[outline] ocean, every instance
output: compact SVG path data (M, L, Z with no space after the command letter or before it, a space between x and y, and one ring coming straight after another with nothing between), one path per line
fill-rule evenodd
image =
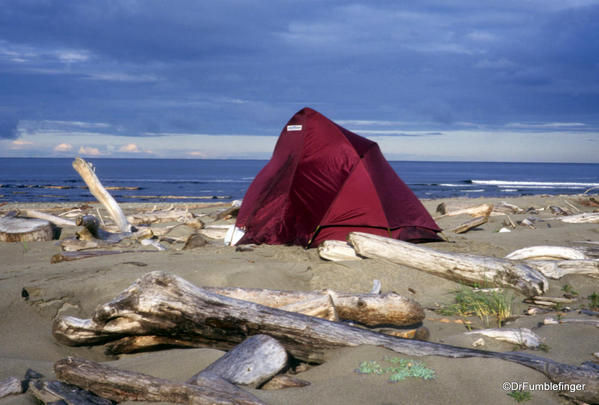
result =
M599 164L538 163L454 162L390 161L391 166L419 198L478 197L502 197L543 194L580 194L593 187L599 187ZM266 164L267 160L132 159L96 159L90 158L102 183L119 202L176 202L229 201L243 198L245 192L258 172ZM74 159L66 158L0 158L0 202L90 201L94 199L71 164Z

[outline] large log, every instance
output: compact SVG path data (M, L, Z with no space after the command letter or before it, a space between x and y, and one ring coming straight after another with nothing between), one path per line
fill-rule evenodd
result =
M117 226L118 231L123 232L128 232L131 230L128 222L122 210L116 201L104 187L96 175L93 166L81 158L76 158L72 164L73 168L77 171L87 185L92 194L105 208Z
M38 219L33 219L13 217L2 217L0 220L0 241L7 242L47 241L52 240L54 235L52 226L49 221Z
M145 374L122 370L102 364L70 357L56 362L54 368L56 374L59 379L90 391L101 397L119 402L129 400L137 401L168 402L191 404L215 404L224 405L239 404L248 405L263 404L263 402L247 392L236 387L216 375L212 375L202 379L197 379L195 385L187 384L177 384L167 380L154 377Z
M204 378L214 375L220 377L233 384L244 385L256 388L270 379L284 368L287 364L288 357L285 349L282 345L270 336L260 334L251 336L211 364L204 370L190 378L186 383L196 385Z
M412 356L435 355L454 358L467 357L495 358L518 363L542 372L554 382L564 384L584 384L585 389L563 394L588 402L599 402L599 371L584 365L579 367L559 363L549 359L516 352L501 353L453 346L437 343L397 338L341 323L303 315L219 295L197 287L174 275L162 272L153 272L145 275L107 304L98 306L92 318L86 320L65 316L57 317L53 327L53 333L56 339L65 344L74 345L84 345L109 341L130 335L148 335L181 336L190 341L203 342L207 345L223 349L229 349L249 336L257 334L266 334L278 340L288 352L298 359L310 362L322 362L328 349L366 344L385 347L396 352Z
M418 302L406 297L401 296L393 292L382 294L362 294L337 292L332 290L316 291L287 291L264 289L229 287L207 287L206 290L221 295L252 302L267 306L289 310L294 309L282 307L330 296L339 319L347 320L360 323L371 327L379 325L393 325L404 326L417 324L423 320L425 316L424 311ZM314 315L312 312L307 315Z
M440 252L432 249L393 239L375 235L357 232L351 232L348 237L358 254L365 257L385 259L397 264L408 266L452 280L471 284L492 283L496 285L513 288L528 296L541 295L548 289L548 281L539 271L523 263L504 259L465 254Z

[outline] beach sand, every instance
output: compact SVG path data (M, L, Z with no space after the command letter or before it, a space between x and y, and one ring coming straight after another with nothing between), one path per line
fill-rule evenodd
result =
M330 262L320 259L316 249L307 250L296 246L259 246L248 252L239 252L216 241L208 246L182 251L182 243L168 244L165 252L131 253L50 264L50 257L61 250L56 241L46 242L0 243L0 380L12 376L21 377L29 367L51 377L53 362L69 355L99 361L107 361L116 366L182 382L218 358L223 352L211 349L175 349L116 357L104 355L102 347L70 347L59 344L51 334L52 320L61 313L88 319L96 306L110 300L145 273L156 270L171 272L199 286L233 286L267 288L285 290L315 290L328 288L339 291L369 292L374 279L381 280L383 292L390 291L415 299L427 309L424 324L430 331L430 341L470 347L479 336L465 336L466 328L463 324L443 321L461 319L456 316L444 316L432 310L451 303L460 284L410 268L370 259L352 262ZM543 374L516 364L498 360L477 358L453 359L431 356L418 358L437 374L434 380L412 379L390 384L385 376L359 374L355 372L361 362L373 360L382 363L386 357L410 358L381 348L365 346L331 351L326 362L296 375L312 383L307 387L275 391L249 390L268 404L367 404L442 403L446 405L478 403L511 404L517 403L501 388L505 381L534 384L549 381ZM433 249L501 257L516 249L538 245L599 247L585 242L599 241L599 224L569 224L559 221L547 209L550 204L573 210L569 204L589 213L593 208L579 204L580 196L530 196L508 199L483 198L442 200L449 205L467 206L505 201L525 209L532 207L538 212L510 215L514 222L532 216L540 219L533 229L520 225L508 233L498 233L506 216L491 216L488 223L461 235L444 232L451 241L426 244ZM599 352L599 327L571 324L538 326L546 316L557 316L557 312L532 316L522 315L528 305L522 302L524 296L514 293L513 311L516 316L506 327L529 327L545 340L548 352L525 350L552 359L574 365L593 360L593 353ZM599 291L599 279L586 276L567 276L559 280L551 280L547 296L562 297L565 284L577 292L577 300L568 306L575 310L589 305L588 295ZM528 404L559 404L569 402L552 391L533 391ZM46 209L59 206L66 208L79 204L8 204L0 207L2 214L19 207ZM30 393L0 399L0 405L37 403ZM486 338L484 349L501 351L522 350L513 345ZM439 218L439 227L447 230L469 219L466 215ZM207 205L191 210L197 214L215 212L223 207ZM433 215L439 199L423 202ZM124 204L125 211L141 210L142 204ZM478 318L469 316L473 329L484 326ZM73 237L74 229L64 228L60 238ZM582 317L573 311L563 317ZM29 298L22 297L25 289Z

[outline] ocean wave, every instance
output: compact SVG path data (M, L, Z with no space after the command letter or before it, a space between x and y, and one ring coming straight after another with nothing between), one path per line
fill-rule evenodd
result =
M589 182L555 182L533 181L522 181L500 180L471 180L471 184L495 186L502 188L504 187L513 188L543 188L547 189L556 188L566 188L573 189L594 187L599 186L599 183Z

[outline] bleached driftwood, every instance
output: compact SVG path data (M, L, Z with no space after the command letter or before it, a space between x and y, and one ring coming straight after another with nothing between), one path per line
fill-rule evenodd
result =
M501 203L496 205L494 205L493 209L492 214L516 214L523 213L524 209L513 204L508 203L505 201L501 201Z
M53 329L54 336L62 343L72 345L86 345L114 340L130 335L145 335L182 336L187 340L219 348L229 349L249 336L256 334L266 334L278 340L292 356L298 359L311 362L323 362L325 350L342 347L364 345L381 346L399 353L415 356L436 355L455 358L460 357L478 357L495 358L513 362L532 368L546 375L551 381L572 384L585 384L585 389L564 394L585 402L599 402L599 371L589 366L572 366L524 353L510 352L501 353L454 346L437 343L397 338L341 323L329 321L218 295L197 287L176 276L161 272L151 272L142 277L112 301L106 304L98 306L92 318L87 320L64 316L59 316L55 321ZM110 385L117 374L111 369L104 369L98 383ZM71 362L70 370L76 370L75 375L79 376L86 371L84 367ZM132 378L133 385L142 378Z
M103 398L118 402L130 400L156 402L168 402L190 404L240 404L247 405L264 404L259 399L247 392L235 386L224 379L214 375L197 380L195 385L189 384L177 384L165 379L156 378L146 374L123 370L87 360L69 357L65 359L57 361L54 366L55 373L59 379L90 391Z
M0 241L7 242L49 241L53 239L54 233L51 223L45 220L14 217L0 217Z
M178 209L174 210L160 210L133 214L128 216L127 219L130 223L135 225L173 222L188 223L192 225L196 225L196 227L201 228L203 224L193 213L187 210Z
M81 158L76 158L73 162L72 166L79 174L87 185L91 193L105 208L115 223L119 232L128 232L131 230L128 222L121 208L116 201L104 187L96 175L93 166Z
M31 218L41 219L52 223L57 226L73 226L71 227L77 226L75 222L64 218L43 212L31 209L17 209L17 215L26 217Z
M273 377L287 366L288 357L285 348L275 339L266 335L261 334L251 336L221 357L199 373L187 380L186 384L198 385L205 378L214 375L224 379L232 384L243 385L256 388Z
M526 264L505 259L465 254L440 252L432 249L393 239L375 235L357 232L351 232L348 238L358 254L362 256L389 260L394 263L407 266L443 277L454 281L465 282L470 284L491 283L502 286L513 288L528 296L541 295L548 289L548 281L540 272Z
M326 240L318 246L318 253L320 257L326 260L333 261L355 261L362 259L358 256L357 256L354 249L348 243L344 241L334 240Z
M564 216L559 218L562 222L571 223L599 223L599 213L583 213L574 215Z
M0 382L0 399L6 396L11 395L19 394L23 392L23 388L21 382L21 380L15 377L10 377L1 381Z
M413 325L423 321L425 316L423 308L415 301L392 292L384 294L361 294L337 292L332 290L316 291L285 291L277 290L231 287L206 287L207 291L228 297L239 299L275 308L287 309L299 303L318 302L324 298L326 304L330 298L339 319L347 320L360 323L369 326L374 326L384 324L402 326ZM328 305L321 305L322 312L329 313Z
M559 279L567 275L572 274L588 275L594 277L599 277L599 260L587 259L589 260L527 260L525 263L531 267L533 267L547 277L554 279Z
M452 232L459 234L464 233L470 230L488 222L488 216L482 216L480 217L476 217L452 229Z
M584 260L589 258L581 249L559 246L546 246L535 246L519 249L512 252L505 256L506 259L517 260Z
M494 339L511 343L529 348L538 348L543 343L543 339L529 329L527 328L516 328L512 329L508 328L496 328L492 329L485 329L465 332L466 335L470 335L477 334L493 338Z
M483 217L491 215L493 208L493 204L483 204L476 206L471 206L463 208L456 208L448 207L443 203L437 207L437 212L441 213L442 215L434 219L436 219L448 216L467 215L474 217Z

